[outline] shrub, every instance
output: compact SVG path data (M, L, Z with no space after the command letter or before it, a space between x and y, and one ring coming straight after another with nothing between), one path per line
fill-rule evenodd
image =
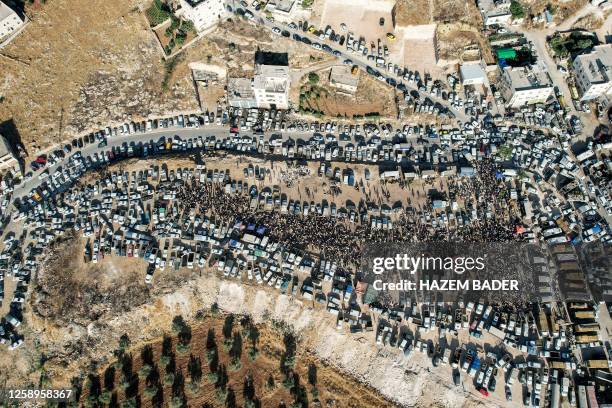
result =
M176 44L180 47L182 47L185 42L187 35L183 31L179 30L176 34L175 39Z
M144 391L144 395L149 398L151 398L157 394L158 392L158 388L155 386L149 386L151 387L146 387Z
M139 376L143 377L147 377L149 373L150 373L152 368L150 365L146 364L142 366L139 371Z
M112 396L111 392L107 390L107 391L102 392L100 396L98 397L98 401L103 404L108 404L111 402Z
M208 380L213 384L215 384L218 382L219 378L218 374L216 373L209 373L207 376Z
M232 359L232 360L229 365L230 370L232 371L236 371L240 369L241 367L241 361L238 359Z
M287 389L290 389L294 387L295 383L294 384L294 379L292 375L288 375L283 382L283 386Z
M121 405L122 408L136 408L137 406L136 401L134 397L132 397L124 401L123 402Z
M193 394L196 394L199 390L199 384L196 382L192 382L194 381L190 382L187 385L188 390Z
M168 386L170 386L174 384L174 378L175 380L174 374L170 373L169 373L165 375L164 380L164 384Z
M150 26L156 26L162 23L172 16L172 14L168 6L160 0L154 0L152 5L147 9L145 13L149 22Z
M510 6L510 10L513 18L518 19L522 18L525 16L525 12L523 7L520 2L516 0L512 0Z

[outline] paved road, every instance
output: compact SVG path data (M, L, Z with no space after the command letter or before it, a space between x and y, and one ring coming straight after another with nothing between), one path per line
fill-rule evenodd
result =
M128 135L123 135L107 138L107 145L103 147L98 147L99 141L87 145L80 149L81 154L84 157L107 151L114 147L120 146L124 143L143 143L151 141L158 141L161 137L172 138L176 135L182 140L186 140L200 136L214 136L219 140L223 139L229 136L229 127L221 125L210 125L197 128L166 128L144 133L136 133ZM44 182L39 177L43 170L35 172L33 178L14 188L13 199L25 196L31 191L41 185ZM309 131L268 131L263 134L268 138L273 134L280 134L282 140L295 139L307 140L313 136L313 132ZM67 155L64 159L52 166L45 168L49 170L49 177L68 163L70 157L75 151L73 150L71 154ZM239 134L244 135L253 135L251 130Z
M214 136L219 140L224 139L230 135L228 126L224 125L210 125L197 128L166 128L144 133L136 133L128 135L123 135L107 138L107 145L103 147L98 147L99 141L84 146L80 151L83 157L91 156L96 153L106 152L112 148L120 146L125 143L143 143L152 141L156 142L163 137L167 139L177 136L182 140L187 140L191 138ZM265 131L263 136L269 140L271 135L280 135L282 141L291 140L302 140L307 141L317 132L307 131ZM23 197L43 183L46 178L42 181L39 177L43 170L34 172L34 176L29 180L16 187L13 193L13 199ZM49 177L68 163L70 157L75 151L76 150L54 165L45 167L49 170ZM355 143L355 139L351 136L349 141L340 141L337 132L334 135L339 146L343 146L349 143ZM252 136L253 132L249 130L244 132L240 132L240 135ZM414 134L406 138L411 141L417 140L418 136ZM382 134L380 138L385 138ZM321 132L322 135L327 132Z
M214 135L219 138L229 135L229 128L220 126L209 126L204 128L171 128L159 129L145 133L136 133L128 135L121 135L107 139L107 146L103 147L98 147L99 140L87 145L80 149L81 153L84 157L109 150L113 147L122 145L123 143L156 141L163 137L172 137L177 135L182 139L187 139L199 136L207 136ZM14 189L13 198L22 197L40 185L44 180L39 180L39 175L42 171L37 171L32 178ZM72 153L58 163L50 167L45 167L49 170L50 176L63 166L67 164Z
M287 31L292 35L297 34L301 37L306 37L313 43L325 44L329 45L332 49L341 52L337 58L341 61L348 59L352 60L354 64L364 71L369 67L382 73L384 77L393 78L398 84L403 83L409 91L414 90L418 91L416 84L411 84L403 80L404 79L385 69L377 67L375 63L367 60L367 57L359 53L351 53L345 48L336 43L326 40L322 40L318 37L298 29L291 29L287 24L279 22L271 22L266 19L264 14L258 12L253 9L248 9L255 17L252 21L271 30L274 26ZM455 108L447 101L441 98L420 92L422 97L426 97L435 102L447 108L455 115L456 119L462 122L465 122L471 119L462 111ZM304 44L305 48L308 45Z
M541 29L534 29L530 30L522 27L513 27L514 30L524 35L527 40L531 41L536 51L538 58L538 64L549 73L554 85L556 85L562 94L570 114L578 116L582 121L584 126L582 133L585 137L591 137L595 129L599 124L594 118L593 115L582 112L578 112L573 104L571 93L566 80L562 73L557 68L557 64L551 56L548 51L546 43L546 38L558 31L564 31L570 29L576 21L585 16L592 13L603 18L603 14L601 9L588 3L586 5L569 18L558 25Z

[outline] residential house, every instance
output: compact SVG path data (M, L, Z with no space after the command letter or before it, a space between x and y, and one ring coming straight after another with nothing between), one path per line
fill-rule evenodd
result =
M358 85L359 81L359 77L358 72L355 76L351 72L351 67L344 65L340 66L335 66L331 68L329 78L330 85L345 93L354 94L357 90Z
M227 12L225 6L225 2L222 0L180 0L180 9L176 10L186 19L192 21L197 31L200 32L207 30L213 27L224 17Z
M288 53L278 53L257 51L255 55L255 73L253 81L253 88L257 107L267 109L288 109L289 105L289 94L290 82L288 62Z
M575 75L576 82L581 94L581 100L587 101L596 99L607 94L612 94L612 44L597 45L590 52L576 56L572 64Z
M23 19L12 9L1 1L0 2L0 42L1 42L8 38L12 34L21 28L25 23Z
M545 103L548 99L554 95L554 89L549 75L542 69L538 66L534 65L525 67L505 67L502 73L501 88L509 108L519 108L525 106L540 103Z
M17 158L10 144L4 136L0 134L0 171L3 171L11 169L19 169L19 164Z

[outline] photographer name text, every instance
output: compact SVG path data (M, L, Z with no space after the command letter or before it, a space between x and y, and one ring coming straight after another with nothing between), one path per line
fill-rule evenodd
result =
M373 282L374 289L382 291L428 291L432 290L439 291L458 291L463 290L486 291L518 291L518 281L510 279L476 280L477 279L469 280L420 280L416 281L406 280L401 280L397 282L385 282L379 279Z

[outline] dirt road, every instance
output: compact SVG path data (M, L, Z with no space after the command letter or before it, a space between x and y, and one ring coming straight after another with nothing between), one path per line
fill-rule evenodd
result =
M555 86L557 86L567 104L569 110L569 114L578 116L581 120L584 126L582 134L586 137L592 136L595 129L599 124L592 115L577 111L572 102L572 98L570 90L565 78L557 68L557 64L548 51L546 43L546 38L558 31L568 30L581 18L592 13L604 18L602 10L588 3L584 7L559 25L542 29L527 29L523 27L516 27L515 30L525 36L527 40L531 42L536 51L538 58L538 63L542 68L548 72ZM601 29L605 29L606 25L604 24ZM611 16L605 21L609 21Z

